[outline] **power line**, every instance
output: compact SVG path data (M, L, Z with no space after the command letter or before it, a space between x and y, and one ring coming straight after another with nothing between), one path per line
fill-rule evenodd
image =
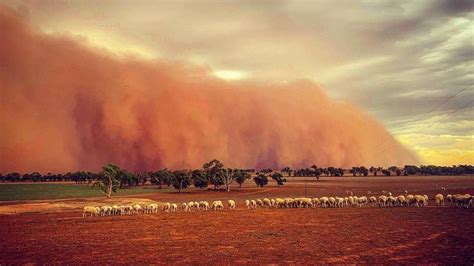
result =
M435 107L426 113L420 116L419 118L412 121L409 123L414 123L426 118L427 116L435 111L443 105L464 91L471 87L474 83L472 83L460 90L458 92L444 100L444 101L440 103ZM392 136L390 133L390 137L385 138L380 144L376 146L376 148L381 147L387 143ZM468 103L457 109L453 112L451 113L454 113L467 106L471 103L474 101L472 101ZM374 154L377 155L387 150L390 146L378 152Z
M447 113L446 114L446 115L450 115L453 114L466 107L473 103L474 103L474 100L471 101L458 108L451 112ZM390 146L387 146L386 148L375 154L379 154L383 152L384 152L390 148Z

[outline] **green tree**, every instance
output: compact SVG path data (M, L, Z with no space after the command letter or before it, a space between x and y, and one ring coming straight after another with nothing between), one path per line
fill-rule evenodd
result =
M154 185L158 185L158 188L161 189L163 185L167 185L169 187L172 183L172 173L168 170L165 168L166 169L162 169L156 172L153 172L151 176L151 183Z
M258 175L254 177L254 180L258 188L259 187L263 187L268 184L268 179L266 175L262 173L259 173Z
M187 170L177 170L172 173L173 183L173 187L178 190L178 191L180 194L182 190L188 188L191 184L191 175L189 171Z
M219 161L215 159L213 159L203 165L203 170L205 174L205 175L211 184L214 185L214 189L216 190L220 186L225 184L222 172L224 165Z
M245 181L251 177L251 176L248 172L241 170L236 170L238 171L234 171L234 179L239 185L239 187L242 187L242 185Z
M202 170L196 169L197 170L193 170L191 174L191 178L192 178L194 186L201 189L203 188L207 188L209 182L204 173Z
M122 170L117 166L112 164L108 164L104 166L102 172L98 175L98 179L94 182L93 188L97 187L98 188L105 194L107 198L110 198L113 191L115 193L120 184L120 180L119 178L121 174Z
M278 186L279 187L284 184L287 180L285 179L281 173L277 172L275 172L275 173L271 175L272 179L276 181Z

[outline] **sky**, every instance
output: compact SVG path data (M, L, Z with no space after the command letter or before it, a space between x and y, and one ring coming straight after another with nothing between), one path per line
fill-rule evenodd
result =
M19 12L41 31L53 36L66 36L79 40L87 45L118 57L134 57L144 61L169 60L193 64L208 69L217 77L231 83L243 81L285 83L307 78L319 85L333 99L352 103L375 117L402 143L417 153L424 163L446 165L467 163L474 164L473 113L474 88L473 69L473 1L452 0L448 1L277 1L55 1L8 1L2 1Z

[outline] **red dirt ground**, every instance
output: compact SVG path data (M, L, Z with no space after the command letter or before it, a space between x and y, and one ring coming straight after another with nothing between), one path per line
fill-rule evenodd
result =
M193 199L207 200L233 198L238 201L238 209L234 211L179 213L165 213L112 217L82 218L80 210L72 208L54 212L24 213L0 216L0 264L37 263L123 263L250 264L272 263L287 264L331 263L437 263L474 264L474 212L472 208L435 207L433 201L427 208L387 208L295 209L267 209L247 210L241 205L244 199L259 198L265 196L304 195L304 182L293 181L281 188L271 187L260 189L253 188L237 189L229 193L221 192L165 193L146 195L149 200L180 202ZM307 184L307 195L344 195L346 189L355 190L358 195L389 190L396 194L406 189L411 193L434 195L441 186L448 188L443 194L460 192L474 194L474 179L470 177L419 177L401 178L332 179L328 181ZM88 200L76 200L82 204ZM12 207L23 204L15 203Z

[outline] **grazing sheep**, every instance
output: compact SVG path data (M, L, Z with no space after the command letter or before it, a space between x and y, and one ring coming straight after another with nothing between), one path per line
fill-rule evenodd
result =
M162 212L163 211L169 212L171 207L171 204L169 203L165 203L162 208Z
M133 204L135 205L132 205L133 211L135 211L136 214L140 214L140 212L143 212L143 207L142 209L141 205L137 204Z
M384 195L380 196L379 195L378 201L379 207L385 207L387 203L388 199L388 197Z
M248 210L249 209L251 208L250 203L250 201L249 200L245 200L245 204Z
M264 205L263 201L261 199L257 199L256 201L257 205L257 207L263 207Z
M216 211L218 210L222 210L224 209L224 205L223 205L222 201L218 200L220 201L214 201L211 205L211 209Z
M436 194L435 196L435 200L438 207L440 206L444 206L444 196L441 194Z
M320 207L327 208L330 206L329 199L328 197L322 197L318 200L320 201Z
M236 205L235 201L233 200L228 200L229 211L230 210L234 210Z
M189 207L187 203L182 203L181 206L181 210L185 212L188 212L189 211Z
M275 207L282 208L285 206L285 200L281 198L276 198L275 201Z
M256 209L257 205L256 201L254 200L250 200L250 208L252 209Z
M263 206L267 207L271 207L271 203L270 199L266 198L264 198L263 201Z
M178 210L178 205L174 203L172 203L170 207L170 212L177 212Z
M202 201L199 203L200 209L207 211L208 209L209 211L209 206L210 206L208 202L206 201Z
M154 203L150 204L149 204L147 209L148 211L148 213L157 213L158 211L158 204Z
M285 208L291 208L296 207L295 202L296 201L292 198L286 198L284 199L285 203L285 205L284 203Z
M194 206L196 209L197 210L201 209L200 208L200 203L198 202L194 202Z
M448 194L446 197L446 198L448 202L449 206L453 206L453 198L451 194Z
M367 204L368 200L366 196L361 196L363 197L359 197L357 201L358 206L365 206Z
M344 202L344 198L339 197L335 197L335 207L343 207Z
M105 205L100 207L100 211L99 215L102 216L111 215L112 211L112 207L107 205Z
M352 195L348 197L348 205L352 206L353 207L354 207L356 203L353 196Z
M193 211L192 210L195 206L193 201L191 201L187 203L187 205L189 209L189 211Z
M123 211L126 215L127 214L131 215L133 210L133 206L131 205L126 205L124 206L123 207Z
M416 201L415 196L410 194L411 195L406 195L406 205L408 206L412 206L416 204Z
M319 206L320 200L317 198L313 198L312 201L314 207L315 207Z
M111 215L120 215L121 213L121 209L119 205L113 205L112 208Z
M275 199L272 198L270 201L270 205L271 207L275 207L275 201L276 203Z
M473 203L473 197L469 194L459 195L461 194L457 194L453 195L453 201L455 206L469 208Z
M336 199L333 197L329 197L329 206L331 207L335 207Z
M90 214L91 217L98 215L100 215L100 209L99 207L89 206L85 206L83 209L83 217L86 217L86 214Z
M407 204L406 199L404 195L399 195L398 197L397 195L396 201L396 205L402 207L406 206Z
M370 196L368 200L368 201L371 207L372 206L376 206L377 200L378 199L374 196Z
M417 208L418 207L423 207L427 206L427 200L425 196L417 195L415 195L415 200Z

